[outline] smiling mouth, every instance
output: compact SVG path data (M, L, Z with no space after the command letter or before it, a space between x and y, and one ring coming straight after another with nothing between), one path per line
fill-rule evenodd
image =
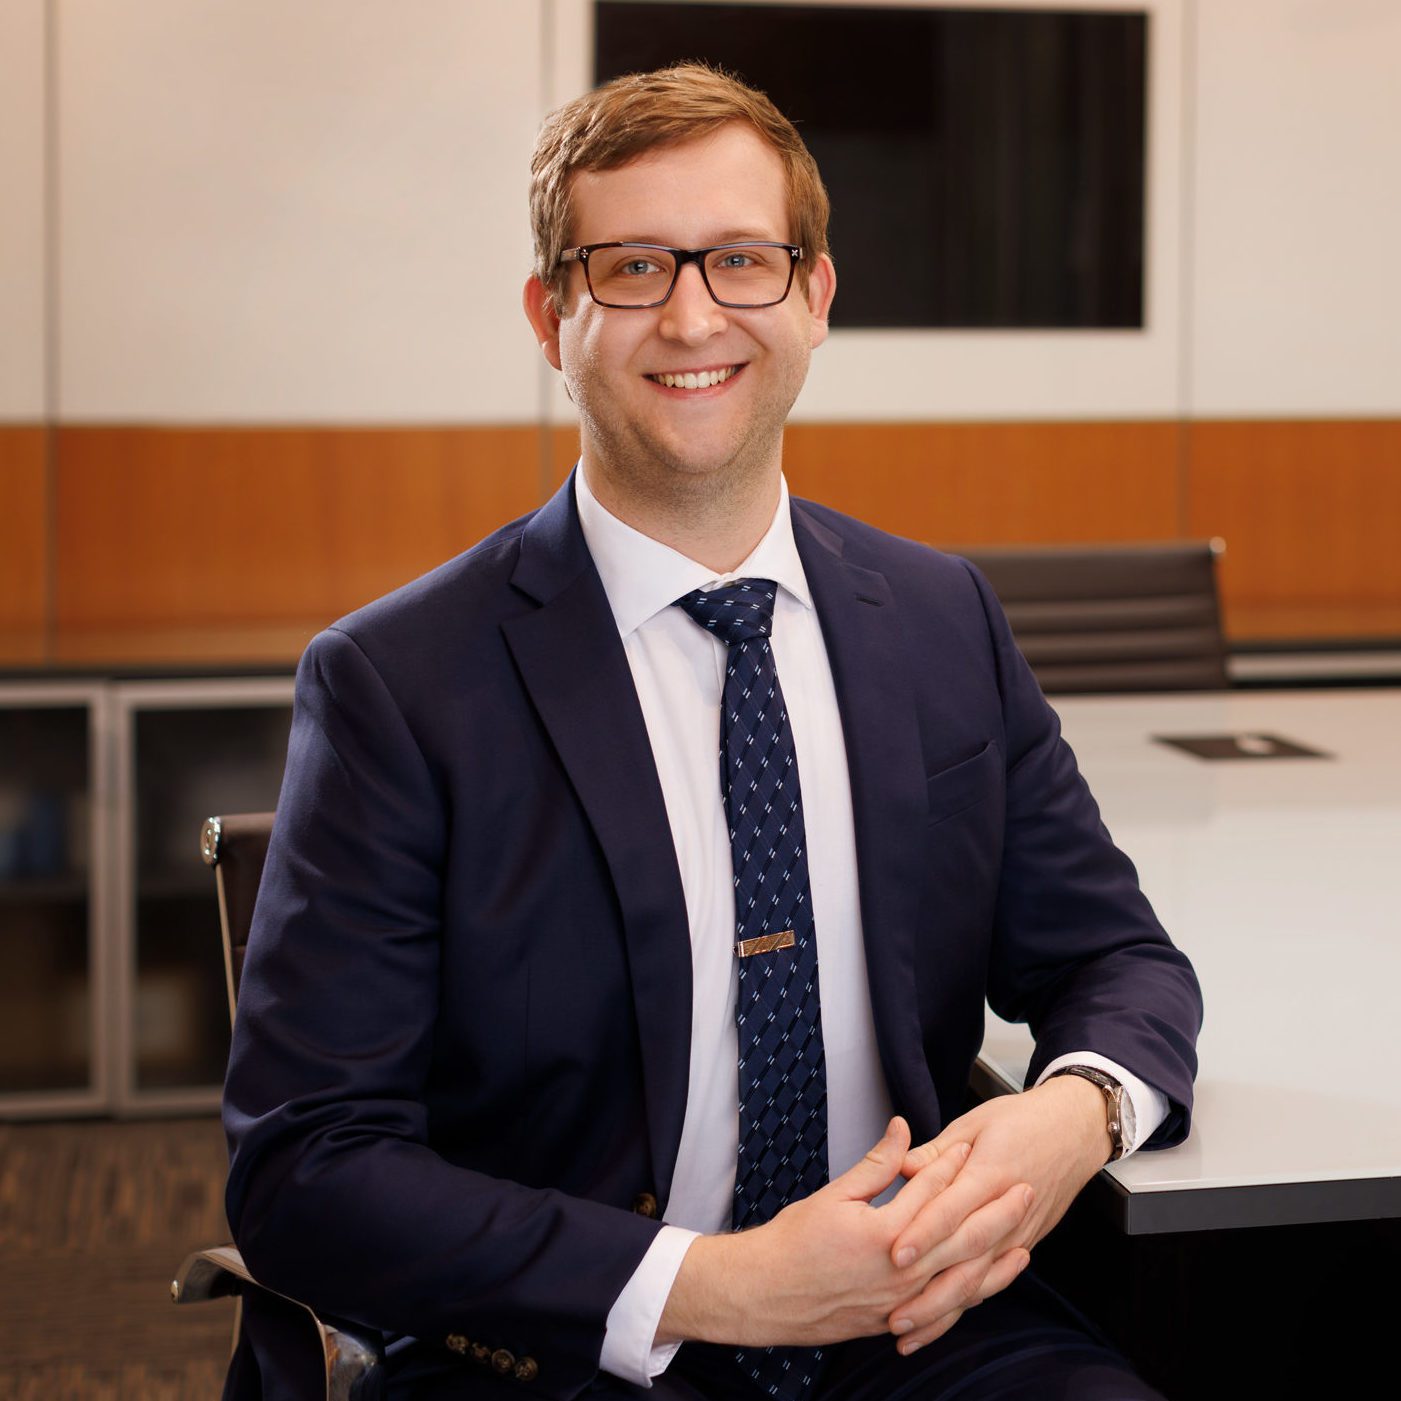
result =
M645 377L668 388L688 390L704 389L724 384L744 367L740 365L731 365L720 369L670 374L651 374Z

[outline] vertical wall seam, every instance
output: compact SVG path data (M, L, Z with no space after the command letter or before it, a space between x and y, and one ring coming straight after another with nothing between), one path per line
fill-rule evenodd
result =
M552 370L537 349L537 498L542 505L553 492L553 459L552 426L550 420L551 391L550 378ZM553 104L553 76L557 18L554 0L540 0L540 61L537 118L541 122Z
M60 398L59 373L59 130L57 0L44 0L43 41L42 220L43 333L44 489L44 542L42 660L51 664L56 658L58 572L58 419Z
M1179 267L1177 426L1177 526L1179 537L1187 536L1190 524L1191 474L1192 376L1194 368L1195 240L1196 228L1198 55L1197 0L1183 0L1181 47L1181 121Z

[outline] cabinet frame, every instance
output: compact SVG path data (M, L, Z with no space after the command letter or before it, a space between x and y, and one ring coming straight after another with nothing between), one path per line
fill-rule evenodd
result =
M88 1081L84 1087L64 1090L16 1090L0 1094L0 1118L11 1120L56 1117L76 1117L107 1112L113 1100L112 1022L113 1007L110 995L114 967L112 882L113 792L112 698L110 685L100 681L7 681L0 685L0 711L83 708L87 711L88 834L87 967L87 1015Z
M136 1026L138 957L137 786L136 720L138 713L154 710L226 709L291 706L295 686L291 676L119 682L111 684L115 766L112 833L113 923L114 959L109 987L113 1003L111 1019L112 1110L123 1117L216 1112L221 1102L222 1085L142 1089L137 1082ZM188 836L191 862L199 861L199 830L193 827ZM217 920L207 932L212 945L220 938Z
M0 711L79 707L87 712L88 831L87 836L88 905L86 918L88 1077L82 1088L0 1092L0 1121L97 1115L140 1117L217 1112L221 1085L142 1089L137 1082L138 869L136 724L138 715L154 710L244 709L291 706L295 682L290 674L235 677L126 679L96 676L79 679L0 679ZM192 870L199 861L199 827L193 823L187 839ZM206 933L211 947L217 947L219 929L215 915Z

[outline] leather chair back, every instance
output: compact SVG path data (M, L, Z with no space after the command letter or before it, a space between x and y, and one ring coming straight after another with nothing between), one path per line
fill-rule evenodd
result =
M223 943L230 1016L232 1021L254 908L270 839L275 812L210 817L204 824L201 837L201 856L215 871Z
M1221 689L1229 685L1216 582L1216 559L1225 549L1221 541L1109 546L980 548L957 551L984 572L1005 608L1016 639L1046 693L1202 690Z

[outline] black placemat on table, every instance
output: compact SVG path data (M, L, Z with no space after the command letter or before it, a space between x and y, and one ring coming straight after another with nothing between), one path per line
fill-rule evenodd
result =
M1261 732L1248 731L1232 734L1200 735L1153 735L1153 741L1179 749L1197 758L1208 761L1229 760L1253 761L1283 759L1326 759L1334 757L1326 752L1277 735Z

